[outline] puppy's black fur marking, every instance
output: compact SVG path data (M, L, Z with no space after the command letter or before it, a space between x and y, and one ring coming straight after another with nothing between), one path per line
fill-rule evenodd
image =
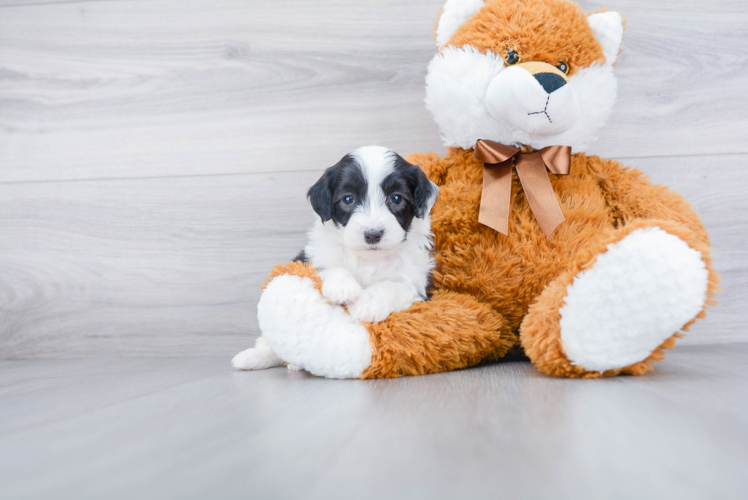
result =
M428 202L433 193L434 188L419 166L411 164L394 152L394 160L393 171L382 182L381 186L387 200L387 205L400 224L403 229L407 232L414 216L423 219L428 209ZM390 198L396 194L402 196L404 201L397 205L389 202Z
M428 275L427 280L426 290L425 288L426 296L421 298L425 301L430 301L432 297L433 293L434 282L433 279L433 273L429 271Z
M302 249L298 255L292 260L295 261L299 261L303 263L305 263L309 262L309 259L306 254L304 249Z
M345 226L356 208L365 202L368 184L366 179L360 167L354 157L350 155L346 155L335 165L327 169L319 180L309 190L307 195L312 206L323 222L333 219L335 224ZM348 196L353 198L353 203L349 204L345 202Z

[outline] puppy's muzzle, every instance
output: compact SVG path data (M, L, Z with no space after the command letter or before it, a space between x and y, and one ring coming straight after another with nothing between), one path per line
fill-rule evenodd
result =
M368 230L364 232L364 238L367 243L371 245L376 244L380 242L384 232L383 230Z

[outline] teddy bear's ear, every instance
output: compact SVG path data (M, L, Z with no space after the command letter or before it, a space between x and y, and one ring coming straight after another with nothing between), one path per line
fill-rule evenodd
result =
M443 8L442 14L439 19L436 31L436 45L440 48L447 44L456 31L477 12L484 4L484 0L447 0Z
M598 42L602 45L603 50L606 60L606 64L613 64L617 57L623 37L623 20L621 15L617 12L603 12L590 15L588 21Z

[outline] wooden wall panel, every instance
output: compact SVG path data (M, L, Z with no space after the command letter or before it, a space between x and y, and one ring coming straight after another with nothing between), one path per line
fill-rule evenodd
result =
M0 71L7 76L0 81L0 148L0 181L15 181L209 174L314 169L333 151L338 157L360 145L380 143L401 151L441 148L438 131L423 103L425 69L434 52L431 31L439 7L433 2L313 2L306 0L266 2L180 0L99 2L6 8L0 16Z
M302 247L314 214L305 202L305 191L317 178L316 172L51 183L0 184L0 357L60 357L113 354L144 355L191 355L227 353L240 348L257 332L255 307L260 286L275 263L292 259Z
M422 103L426 65L435 52L430 35L442 1L388 2L360 2L289 0L271 2L159 0L55 3L4 8L0 20L0 165L0 181L103 178L252 172L314 168L331 152L339 153L368 143L381 143L403 152L442 149L436 128ZM746 152L748 66L746 60L748 4L741 1L703 2L623 0L616 3L581 2L590 12L604 5L619 9L627 18L626 48L619 59L620 101L592 151L605 156L656 156Z

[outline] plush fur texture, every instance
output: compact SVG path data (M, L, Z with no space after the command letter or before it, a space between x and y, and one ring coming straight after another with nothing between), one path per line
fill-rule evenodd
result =
M284 365L283 360L274 353L266 339L261 336L256 341L254 347L238 353L232 360L232 367L245 370L260 370Z
M623 38L623 19L619 13L615 12L602 12L593 14L588 17L588 22L594 33L595 37L602 46L604 55L608 64L613 64L617 57Z
M484 0L447 0L443 8L442 13L438 21L435 35L437 46L441 47L447 44L457 30L479 10L484 4Z
M621 374L640 375L652 370L654 361L664 360L664 350L673 348L681 333L676 331L651 352L649 356L640 361L621 368L608 369L603 372L588 370L571 362L566 355L560 332L561 310L564 304L569 286L574 282L575 277L594 266L598 255L606 251L611 243L616 243L635 231L655 227L675 236L687 243L692 249L700 253L709 274L707 298L700 312L679 330L685 332L696 319L704 317L706 306L715 304L714 295L718 287L719 280L711 265L708 238L684 224L664 219L636 219L619 228L608 228L601 233L598 241L581 251L579 255L563 273L549 284L529 309L520 329L521 344L525 352L540 370L549 375L576 378L597 378ZM663 199L667 206L659 205L663 215L682 210L685 202L674 194ZM649 186L654 190L660 191L657 186ZM689 210L685 215L695 216Z
M359 378L371 362L371 352L369 344L369 335L366 327L355 320L341 307L331 304L317 292L313 280L291 275L284 275L276 278L266 287L258 306L258 321L264 336L278 356L294 365L320 376L332 378Z
M439 125L445 145L471 149L478 139L490 139L502 143L539 149L554 144L569 145L575 151L583 151L597 138L597 134L607 119L615 102L617 86L612 66L619 50L623 32L623 21L618 13L598 13L588 17L573 3L556 0L511 0L507 1L489 1L476 15L457 30L448 43L431 61L426 80L426 105ZM543 89L532 73L522 68L527 62L545 64L549 73L562 61L568 68L568 84L549 93ZM520 58L519 65L507 66L505 59L509 50L516 51Z
M555 376L586 378L647 373L684 332L713 302L719 280L711 264L709 237L699 218L682 197L663 186L653 185L640 171L580 151L593 139L615 100L615 80L612 66L624 27L618 14L587 16L577 5L565 0L489 0L455 31L454 24L463 15L455 13L436 38L454 30L445 46L430 65L427 81L427 102L450 147L445 158L433 153L412 154L405 159L420 166L441 191L431 213L436 255L433 299L395 313L382 323L348 325L351 336L361 339L360 325L367 330L371 357L361 377L386 377L430 373L466 367L522 350L541 372ZM551 183L566 220L548 238L541 232L514 171L508 235L504 236L478 223L484 164L472 156L475 139L491 139L531 150L551 144L570 145L575 149L569 175L550 175ZM522 61L555 67L560 60L569 63L568 84L577 93L578 117L566 131L534 130L532 123L510 119L486 105L487 88L506 68L506 49L518 50ZM288 338L303 339L323 335L331 313L308 312L305 325L294 319L293 327L277 322L274 329L287 331ZM312 303L314 297L292 298L297 282L283 284L286 301L260 305L261 315L284 317L292 302ZM521 68L530 74L516 79L510 92L547 90L532 83L538 64ZM305 293L319 298L319 276L310 275L311 269L286 269L308 283ZM277 353L288 362L312 367L307 353L289 348ZM361 367L362 352L351 348L348 357L336 360L339 366ZM330 335L338 334L344 321L341 316L333 321ZM314 366L311 372L323 375L333 368ZM271 346L288 340L267 337ZM443 17L460 3L469 11L468 2L455 2Z
M647 358L652 351L700 312L706 300L708 285L708 273L700 252L689 247L683 240L655 226L634 231L618 242L609 244L591 268L576 275L572 284L568 286L564 305L560 311L560 333L565 352L571 363L587 370L602 372L623 367Z
M505 355L518 339L500 315L489 306L472 295L443 291L435 294L431 301L417 303L406 311L392 314L385 322L368 325L373 356L371 365L363 372L363 378L388 378L406 375L415 375L460 369L486 361L496 360Z

